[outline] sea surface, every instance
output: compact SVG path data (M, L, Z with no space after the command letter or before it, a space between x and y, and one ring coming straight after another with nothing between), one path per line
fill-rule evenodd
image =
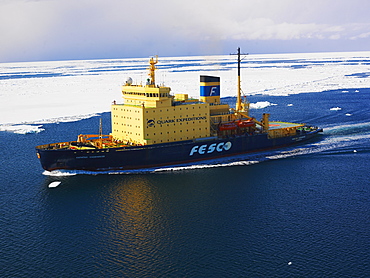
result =
M255 95L248 97L252 103L269 102L269 106L259 109L252 109L251 114L259 119L263 113L271 113L271 119L306 123L324 128L323 134L309 142L289 148L188 165L138 171L119 171L99 173L72 171L45 172L41 167L34 149L35 145L76 139L79 133L98 133L101 117L105 134L110 131L110 113L101 113L92 117L71 122L58 122L42 124L43 132L20 134L0 130L1 161L0 166L0 277L370 277L370 88L345 89L281 96ZM222 101L234 104L236 98L228 97ZM49 188L49 184L60 181L59 187ZM360 73L357 78L370 78Z

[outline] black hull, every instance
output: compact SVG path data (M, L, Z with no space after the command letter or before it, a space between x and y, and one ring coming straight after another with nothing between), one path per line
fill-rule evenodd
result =
M322 130L313 130L313 131L286 137L269 139L267 134L248 135L230 138L201 140L192 140L173 143L169 143L146 146L142 146L88 150L56 149L53 150L40 148L36 148L43 169L50 171L59 169L74 170L100 171L115 170L128 170L173 165L236 155L246 153L287 146L311 139Z

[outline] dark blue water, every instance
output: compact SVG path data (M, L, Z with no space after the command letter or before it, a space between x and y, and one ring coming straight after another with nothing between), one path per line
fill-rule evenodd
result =
M105 173L96 175L87 172L44 175L34 151L34 145L75 139L79 133L98 133L99 116L71 123L45 124L41 133L23 135L0 131L1 162L0 205L0 277L369 277L370 273L370 106L370 89L351 89L280 97L262 96L249 97L251 102L268 101L277 105L251 111L258 119L263 112L271 113L273 120L297 121L325 127L324 134L312 142L287 149L238 157L234 160L215 161L186 167L176 167L159 171ZM104 130L109 133L109 113L103 113ZM56 188L47 188L52 181L63 182ZM338 106L342 110L329 110Z

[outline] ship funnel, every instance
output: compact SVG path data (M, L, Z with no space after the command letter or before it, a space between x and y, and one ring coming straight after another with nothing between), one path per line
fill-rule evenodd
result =
M201 75L200 78L200 99L201 101L213 104L220 104L220 77L210 76Z

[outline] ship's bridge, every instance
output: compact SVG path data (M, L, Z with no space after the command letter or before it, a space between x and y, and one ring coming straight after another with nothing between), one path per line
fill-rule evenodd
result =
M122 92L125 105L141 105L147 107L161 107L170 106L173 98L170 94L171 88L162 86L162 87L149 85L145 86L135 85L129 85L125 84L127 85L122 86Z

